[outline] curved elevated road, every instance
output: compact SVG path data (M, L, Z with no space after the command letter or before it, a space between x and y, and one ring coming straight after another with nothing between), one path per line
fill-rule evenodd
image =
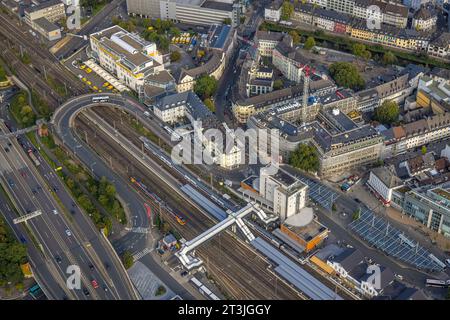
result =
M149 224L147 213L144 206L144 200L117 175L109 168L97 154L80 139L77 136L71 128L72 124L78 113L87 108L99 105L107 105L123 109L145 121L144 108L138 103L130 98L115 94L88 94L71 99L59 107L55 112L50 122L54 127L55 132L66 148L72 151L92 172L97 178L104 176L115 185L117 191L121 198L127 200L127 207L134 217L133 222L133 228L148 228ZM170 287L171 290L185 299L194 299L191 295L150 257L146 257L144 262L160 280ZM129 232L117 241L121 243L134 243L133 250L140 251L148 247L148 242L144 234ZM98 96L109 96L109 103L93 103L92 98Z

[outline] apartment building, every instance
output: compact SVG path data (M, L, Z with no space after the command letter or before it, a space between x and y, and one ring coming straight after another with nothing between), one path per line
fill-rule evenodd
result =
M425 108L431 107L432 111L436 114L441 114L450 111L450 79L444 77L438 76L422 76L419 81L417 94L416 97L416 101L418 106Z
M47 39L47 40L52 41L57 40L61 38L61 34L60 27L59 27L45 18L39 18L33 21L33 28Z
M24 19L27 24L34 28L34 21L40 18L44 18L53 23L61 19L66 17L65 6L61 1L57 0L50 0L48 1L39 3L39 4L25 8L24 13Z
M281 9L282 1L280 0L275 0L277 1L272 1L269 5L265 7L264 12L264 18L269 21L277 22L280 21L281 15Z
M447 59L450 59L450 33L448 32L443 32L429 44L427 52L429 55Z
M90 45L95 57L101 66L114 75L129 88L137 92L143 88L145 80L148 75L158 73L164 70L162 58L158 51L155 43L148 42L136 34L130 33L118 26L111 27L97 32L90 35Z
M211 161L222 168L229 170L234 169L244 163L244 155L242 150L235 139L234 131L229 128L227 124L224 122L214 128L219 130L220 134L218 134L216 130L213 136L208 136L207 133L199 132L198 133L205 151L211 156Z
M269 92L265 94L257 95L247 98L243 98L236 101L232 102L232 108L233 114L238 123L245 124L249 118L251 116L257 113L262 112L272 107L282 106L287 105L297 99L302 95L303 91L303 86L296 86Z
M259 67L258 69L249 71L249 75L248 81L246 85L246 93L249 98L251 96L265 94L273 91L273 69L265 67Z
M429 45L433 36L427 31L406 28L408 17L408 9L400 4L382 2L375 0L356 0L353 13L333 11L326 7L326 11L322 8L316 7L310 3L304 4L299 2L295 5L291 20L312 25L316 27L327 31L347 34L352 38L363 40L382 45L414 51L428 51L430 54L441 57L448 57L450 51L446 34L438 35L434 41L434 45ZM379 27L375 28L368 22L368 18L380 22ZM267 51L261 50L266 56L270 56L270 52L276 44L272 44ZM381 8L380 10L374 8Z
M389 206L391 202L392 197L392 193L394 189L402 185L401 179L397 177L394 168L390 167L379 167L370 171L369 180L368 178L367 184L372 191L374 192L378 199L382 201L384 205Z
M154 104L153 109L156 116L164 122L170 124L176 123L185 118L189 119L192 124L195 121L202 121L204 127L209 127L209 124L213 124L215 118L211 111L207 108L196 94L192 91L187 91L187 92L171 94L161 98Z
M255 35L255 43L256 43L261 57L272 57L272 54L274 49L283 38L284 36L281 32L259 31L257 31Z
M422 6L419 10L415 12L412 21L412 27L417 30L427 31L431 31L436 28L437 18L437 13L434 7L426 6Z
M447 112L443 114L438 114L406 124L401 126L393 127L388 130L382 132L384 139L384 157L392 157L406 152L411 149L425 145L431 142L446 139L450 136L450 113Z
M210 57L207 62L200 66L189 69L182 68L177 78L177 92L184 92L188 91L193 90L197 79L203 75L209 75L213 77L218 81L222 75L226 65L226 57L224 52L218 51L212 51L209 53Z

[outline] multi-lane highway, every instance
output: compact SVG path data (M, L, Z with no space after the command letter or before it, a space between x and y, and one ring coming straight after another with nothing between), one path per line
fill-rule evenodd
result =
M21 215L39 210L43 213L27 222L44 254L46 262L50 265L54 276L65 292L64 296L55 296L56 299L68 298L79 299L135 299L134 291L118 258L104 238L77 206L56 175L39 156L35 155L40 163L37 168L30 160L23 149L33 148L22 138L21 145L15 140L4 141L0 151L2 175L2 184L10 195ZM65 285L67 276L66 272L69 265L76 265L80 267L83 286L82 290L68 290ZM95 279L100 286L95 290L90 282ZM60 200L56 201L52 193Z
M45 258L41 250L35 246L32 239L29 235L27 230L25 224L14 224L13 220L18 217L16 210L10 202L8 196L2 191L0 191L0 212L8 224L13 233L20 242L26 246L27 250L27 256L31 266L32 266L32 271L35 279L43 290L48 299L60 299L66 295L62 286L65 283L58 283L53 274L53 266Z

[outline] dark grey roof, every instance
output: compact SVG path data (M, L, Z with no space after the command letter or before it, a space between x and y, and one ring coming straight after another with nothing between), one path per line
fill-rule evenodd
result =
M34 23L38 24L39 26L47 32L56 31L54 30L59 30L59 27L52 23L50 21L43 17L42 17L35 20L34 19Z
M250 81L251 86L252 85L261 86L268 86L268 87L272 86L272 79L260 78L256 78Z
M284 35L282 32L278 32L262 31L257 31L255 37L257 39L264 40L277 41L281 41Z
M226 11L231 12L233 8L232 4L221 2L212 1L206 0L201 6L201 7L211 9L222 11Z
M420 290L414 288L408 287L407 286L397 297L396 295L395 300L427 300L427 298L424 293Z
M393 282L395 278L394 274L391 269L388 268L383 266L380 266L380 290L382 290L392 283ZM371 274L366 273L366 274L362 276L359 280L362 281L367 281Z
M231 31L231 26L227 25L215 25L211 26L210 31L211 35L209 40L210 44L210 47L218 49L224 49L225 44L228 37Z
M364 260L362 253L354 248L349 248L334 258L332 261L339 263L345 270L349 271L356 267L359 264Z
M436 11L431 7L422 6L419 10L415 12L414 17L416 19L424 20L428 20L437 16Z
M161 110L165 110L176 107L176 106L185 105L194 119L199 120L212 116L211 112L203 103L200 99L195 93L191 91L186 91L188 92L178 93L166 96L157 101L155 107Z
M432 41L432 44L439 47L446 48L450 46L450 33L448 32L444 32Z
M31 13L56 5L60 5L63 3L59 0L50 0L48 1L42 2L37 5L28 7L23 11Z
M392 188L397 186L401 184L401 181L392 170L385 167L380 167L372 169L372 173L376 175L383 183L385 185L389 188Z

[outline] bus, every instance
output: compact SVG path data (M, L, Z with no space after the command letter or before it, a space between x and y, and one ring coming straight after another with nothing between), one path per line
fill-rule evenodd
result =
M92 101L93 103L97 103L108 102L109 100L109 96L95 96L97 97L92 97Z
M34 154L32 149L29 149L28 152L28 154L30 158L36 166L39 166L40 164L39 160L37 158Z
M449 285L449 281L442 280L430 279L426 279L426 286L429 287L447 287Z

